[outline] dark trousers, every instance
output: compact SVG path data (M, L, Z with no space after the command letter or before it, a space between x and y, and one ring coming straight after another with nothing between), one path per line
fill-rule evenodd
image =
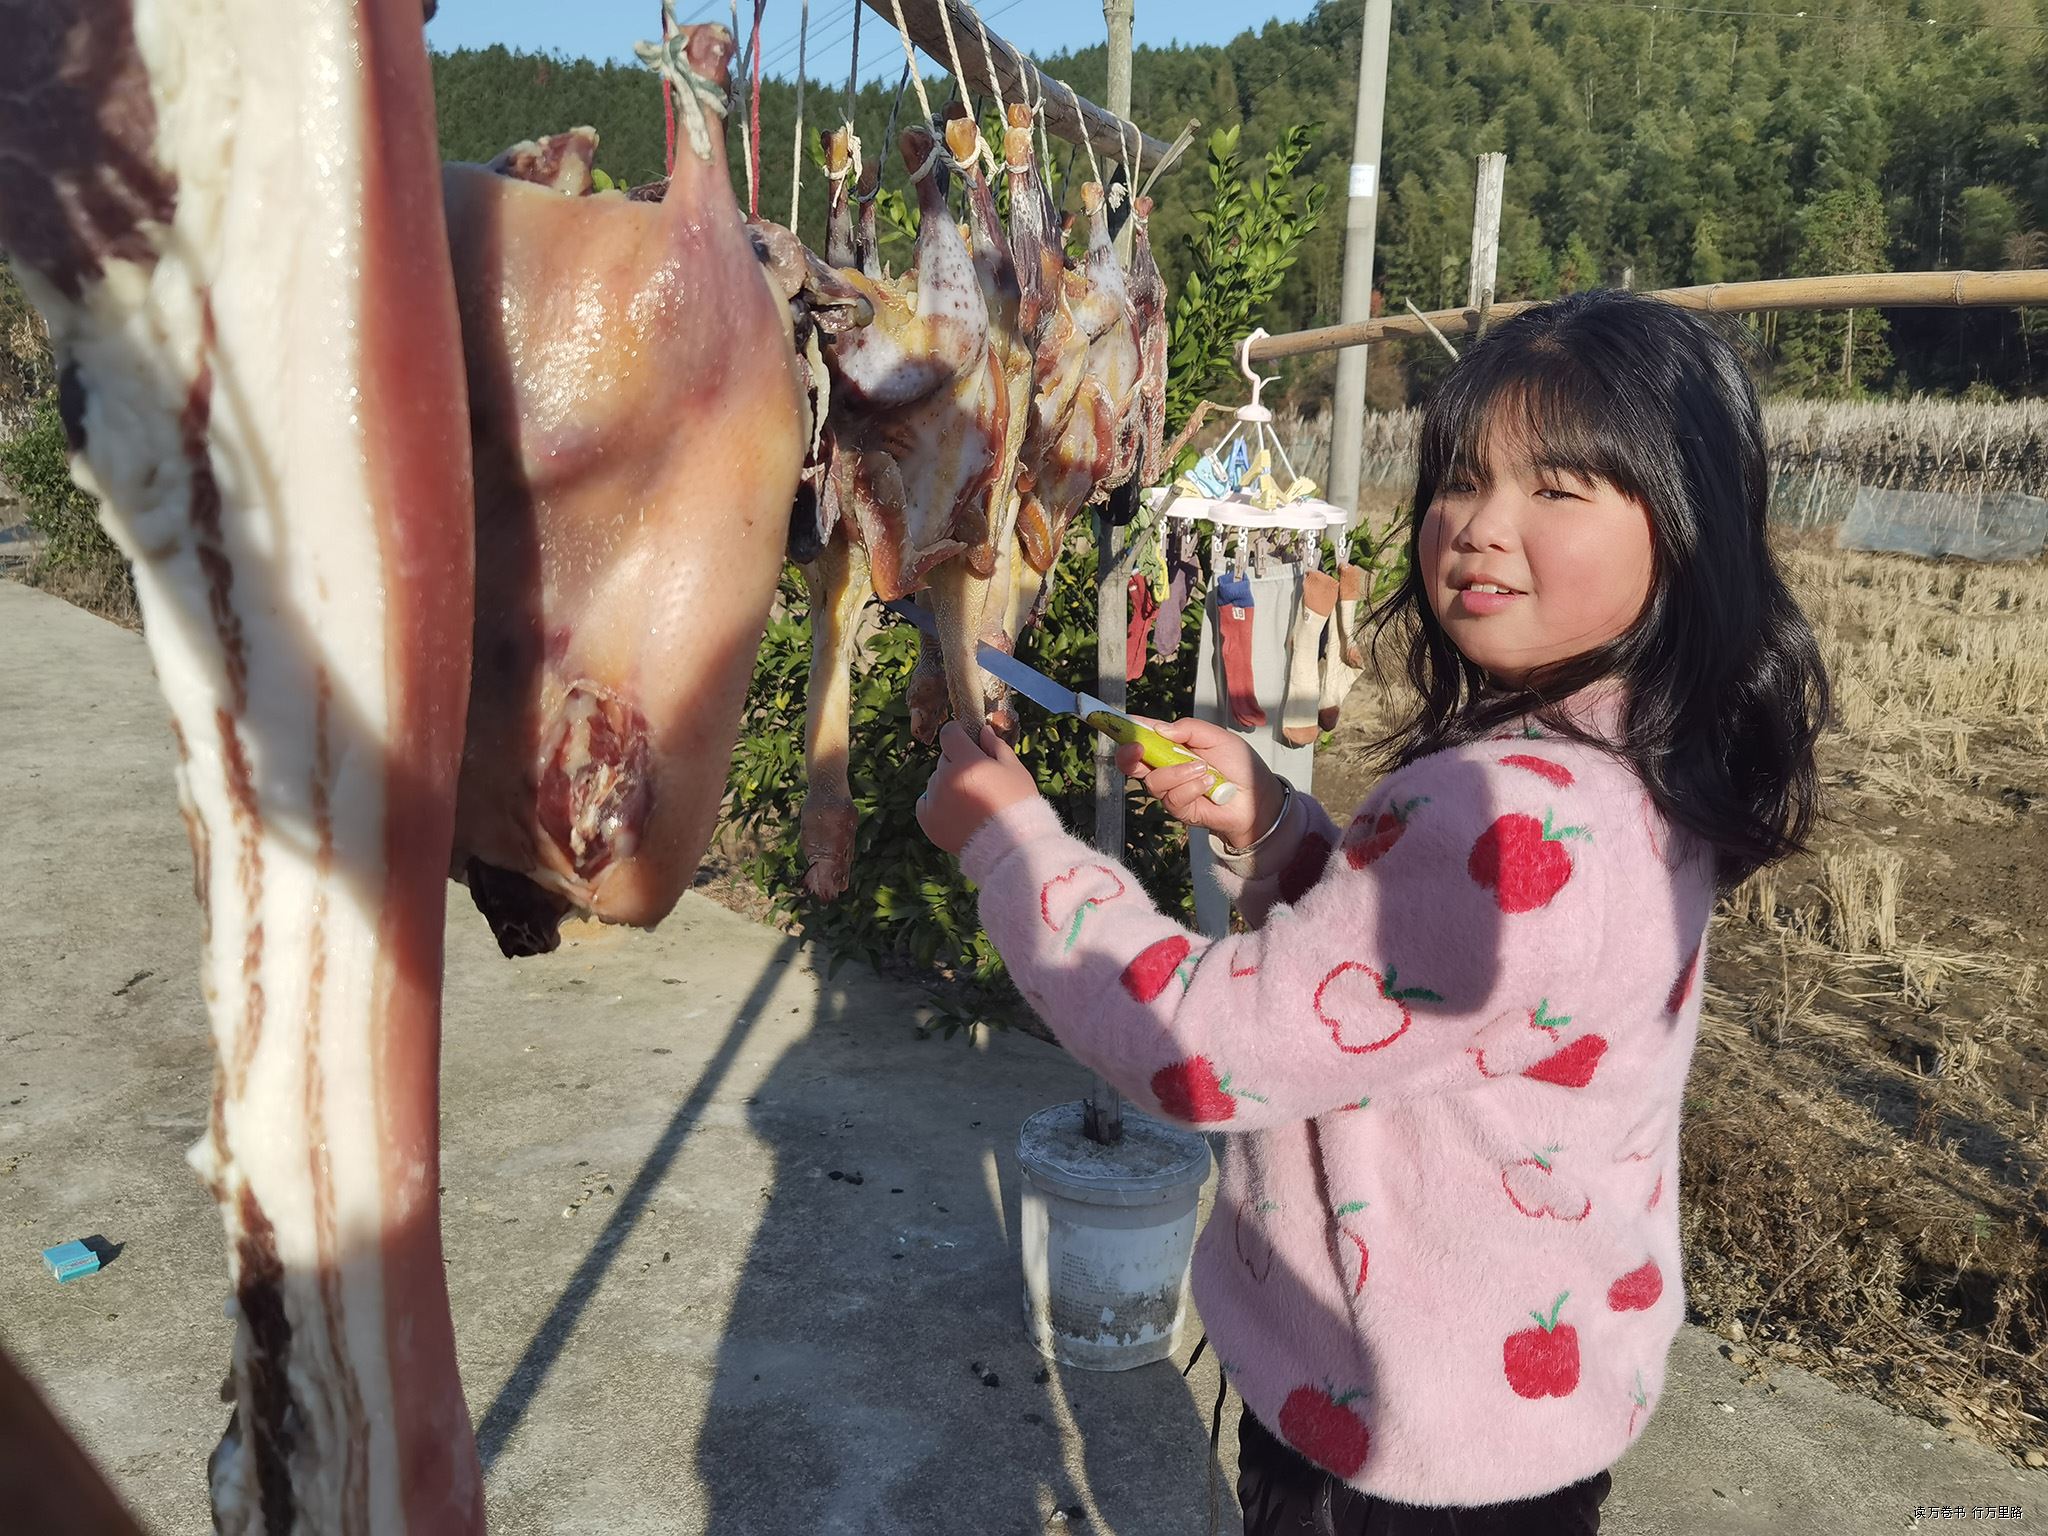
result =
M1478 1507L1424 1507L1393 1503L1364 1493L1323 1472L1269 1432L1248 1411L1241 1414L1238 1488L1246 1536L1595 1536L1599 1528L1599 1510L1612 1484L1607 1471L1534 1499Z

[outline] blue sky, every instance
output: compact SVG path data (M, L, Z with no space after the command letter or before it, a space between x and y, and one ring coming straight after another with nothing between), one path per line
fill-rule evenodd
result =
M658 35L659 0L444 0L426 32L430 45L441 50L498 43L517 49L554 51L570 55L630 59L633 41ZM1137 0L1135 32L1138 44L1222 43L1271 19L1298 20L1313 10L1313 0ZM1030 54L1045 55L1097 43L1105 36L1100 0L980 0L981 15L992 29ZM850 62L852 0L811 0L807 72L813 79L844 81ZM768 0L762 29L764 73L787 76L795 74L801 0ZM861 74L864 79L896 76L903 56L892 28L870 9L861 18ZM677 15L687 21L729 18L729 0L677 0ZM743 20L751 21L752 0L741 0Z

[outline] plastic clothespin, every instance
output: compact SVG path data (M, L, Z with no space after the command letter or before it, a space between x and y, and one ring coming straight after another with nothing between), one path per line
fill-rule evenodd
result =
M1221 465L1209 454L1204 454L1184 478L1192 483L1200 495L1212 499L1221 499L1229 494L1230 487L1227 475Z
M1209 542L1208 561L1209 579L1213 582L1221 579L1226 571L1224 541L1220 531L1212 531Z
M1234 554L1236 571L1241 576L1249 576L1249 535L1247 530L1240 526L1236 533Z
M1240 438L1232 443L1224 467L1231 490L1242 490L1252 473L1251 468L1253 461L1246 439Z

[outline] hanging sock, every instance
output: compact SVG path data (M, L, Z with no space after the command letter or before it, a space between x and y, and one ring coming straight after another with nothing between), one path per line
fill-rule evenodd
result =
M1170 577L1165 551L1166 531L1155 524L1148 528L1139 542L1135 566L1149 581L1155 603L1164 602L1168 593Z
M1227 700L1232 717L1240 728L1250 730L1265 726L1268 715L1258 703L1253 671L1253 601L1249 579L1240 572L1219 577L1215 584L1216 618Z
M1287 742L1296 746L1312 744L1318 738L1321 697L1321 647L1338 595L1338 581L1320 570L1307 570L1302 576L1302 607L1291 638L1289 670L1282 733Z
M1368 579L1362 568L1344 564L1339 572L1336 621L1332 625L1323 663L1319 725L1324 732L1334 730L1340 720L1341 707L1366 665L1368 647L1362 631Z
M1135 681L1143 675L1146 661L1146 637L1160 605L1154 597L1151 582L1144 573L1134 573L1129 579L1127 587L1127 605L1128 611L1126 681Z
M1340 566L1336 633L1341 643L1342 662L1356 674L1367 666L1366 643L1363 634L1366 600L1369 589L1369 575L1364 569L1347 562Z
M1159 662L1168 662L1177 654L1182 641L1184 611L1199 572L1192 532L1183 528L1176 528L1168 548L1168 591L1161 603L1153 628L1153 655Z

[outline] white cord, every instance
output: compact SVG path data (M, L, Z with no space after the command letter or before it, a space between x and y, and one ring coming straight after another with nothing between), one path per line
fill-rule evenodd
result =
M802 178L805 71L807 43L809 0L802 0L799 40L798 73L795 112L795 123L789 227L793 233L798 225L800 191Z
M689 36L675 20L673 0L663 0L664 38L660 43L636 42L634 50L643 63L660 74L677 96L692 148L701 160L710 160L713 152L705 112L714 113L723 120L730 106L726 95L693 69L687 55Z
M1069 83L1055 79L1066 91L1070 99L1080 140L1086 151L1093 179L1099 187L1102 183L1102 177L1088 128L1088 124L1081 110L1079 99Z
M909 73L925 122L929 126L934 120L922 78L916 66L914 46L911 41L900 0L891 0L894 17L909 69Z
M992 49L986 27L977 11L971 5L969 9L979 32L987 70L990 88L995 100L998 118L1006 121L1006 110L1000 77L997 72Z
M1130 190L1135 184L1136 169L1131 162L1129 147L1125 137L1125 129L1130 126L1124 119L1118 119L1119 151L1123 158L1124 182L1116 187L1105 189L1112 208L1120 207L1130 198Z

